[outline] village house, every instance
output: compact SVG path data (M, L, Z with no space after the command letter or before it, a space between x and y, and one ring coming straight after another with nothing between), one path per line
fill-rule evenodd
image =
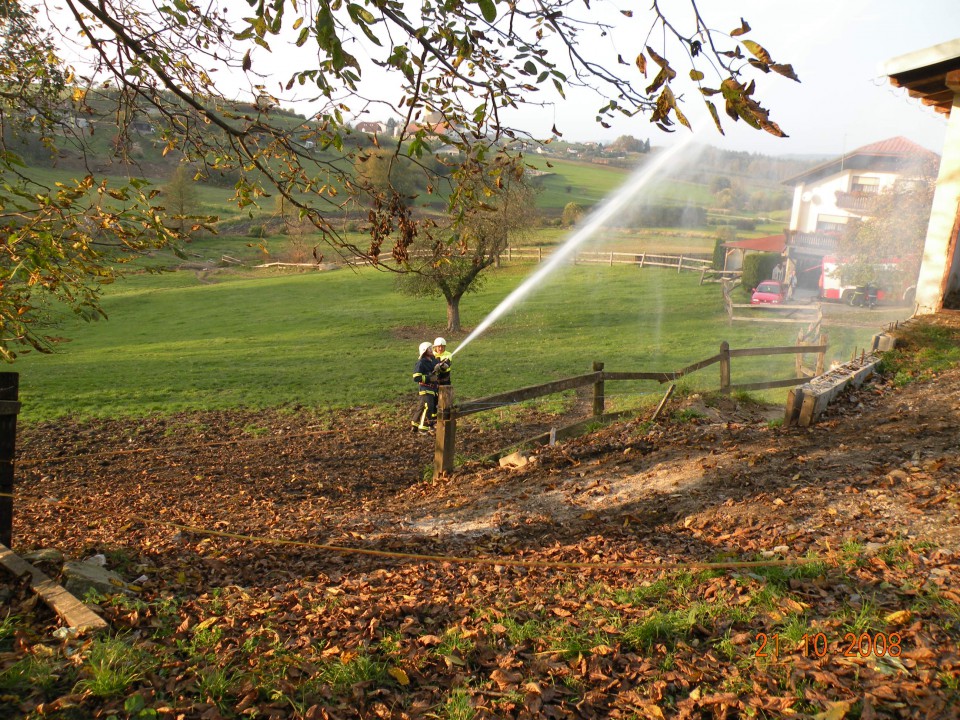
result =
M378 121L363 121L356 124L355 128L357 131L372 134L384 134L386 131L386 124Z
M824 257L833 256L838 252L838 240L849 225L869 217L880 193L899 184L934 175L939 161L938 155L902 137L894 137L858 148L839 157L821 164L783 182L795 188L789 226L785 231L785 253L790 267L796 271L799 288L817 289Z
M412 134L424 129L428 136L436 136L450 132L452 128L444 119L442 113L438 112L430 112L423 118L422 122L414 122L407 125L404 131L408 134Z

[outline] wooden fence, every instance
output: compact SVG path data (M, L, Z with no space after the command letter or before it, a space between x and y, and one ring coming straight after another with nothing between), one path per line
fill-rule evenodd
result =
M677 270L677 272L688 271L701 273L701 285L703 281L703 273L718 272L712 270L712 259L694 254L669 255L644 252L582 251L572 255L569 261L571 265L634 265L640 267L657 267ZM548 259L555 248L538 247L508 247L500 254L499 261L533 261L538 263ZM358 256L347 261L351 264L362 265L370 263L370 259ZM260 268L295 265L289 263L270 263L256 266ZM432 257L430 253L420 251L411 253L410 257ZM739 271L731 271L726 274L732 278L739 275Z
M741 285L742 270L718 270L704 267L701 272L700 284L701 286L705 283L723 283L725 288L731 289Z
M716 355L694 363L680 370L665 372L607 372L603 362L593 362L593 372L455 404L453 386L441 386L439 396L434 465L434 477L453 471L455 454L457 418L589 385L593 385L593 419L604 417L605 383L609 381L646 380L663 383L672 381L715 364L719 364L719 392L727 394L734 391L762 390L796 386L809 381L809 375L798 372L798 377L760 382L735 384L731 383L731 362L733 358L789 354L794 354L801 358L806 354L817 353L817 367L822 370L827 344L777 347L732 349L725 340Z
M576 265L599 264L612 266L618 264L635 265L639 267L656 267L676 269L678 273L684 271L701 272L712 267L712 259L686 254L674 255L649 253L645 252L633 253L606 251L584 251L573 254L570 263ZM530 248L515 248L509 247L502 253L501 258L507 261L524 260L533 260L540 262L549 257L551 251L542 247Z
M735 286L732 282L723 281L723 297L729 323L736 321L774 323L791 323L806 322L818 325L822 322L822 310L820 302L814 305L789 303L775 304L766 304L734 303L732 297L732 291ZM760 314L744 314L744 310L750 310Z

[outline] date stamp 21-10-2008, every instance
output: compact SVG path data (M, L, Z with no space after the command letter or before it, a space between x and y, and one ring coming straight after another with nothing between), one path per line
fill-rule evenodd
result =
M798 653L804 657L821 659L829 655L837 655L849 658L855 657L866 658L871 656L878 657L900 657L902 650L900 633L870 632L859 633L847 632L840 638L832 640L823 632L805 633L798 641L788 639L777 634L757 633L755 639L757 646L754 657L768 658L776 662L782 655L790 655Z

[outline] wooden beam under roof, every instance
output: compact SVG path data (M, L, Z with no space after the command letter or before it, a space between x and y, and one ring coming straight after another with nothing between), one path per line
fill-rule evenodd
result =
M888 76L893 86L906 89L910 97L918 99L924 104L933 108L940 113L949 115L953 104L956 87L956 74L960 69L960 39L894 58L882 65L881 71Z

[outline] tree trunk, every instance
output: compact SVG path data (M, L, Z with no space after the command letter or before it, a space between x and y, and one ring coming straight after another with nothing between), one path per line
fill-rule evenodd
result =
M460 316L459 309L460 296L447 300L447 327L446 329L448 333L461 332Z

